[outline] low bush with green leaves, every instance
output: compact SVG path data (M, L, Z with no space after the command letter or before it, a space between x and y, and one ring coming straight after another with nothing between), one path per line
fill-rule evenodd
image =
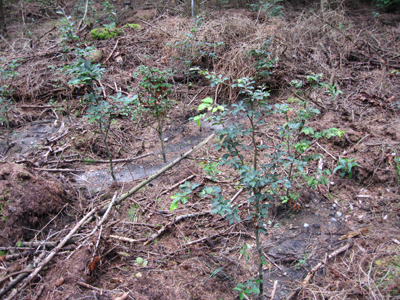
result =
M185 33L182 41L178 41L173 44L169 43L168 45L174 47L177 51L179 55L174 58L179 60L183 63L184 67L184 73L186 77L186 89L185 98L183 102L183 110L182 115L185 119L186 109L186 105L188 101L190 86L191 88L190 80L192 75L196 73L197 69L190 68L197 62L202 60L206 61L206 64L212 65L216 61L217 57L215 49L225 44L222 42L218 42L212 43L199 40L199 32L202 28L203 20L201 17L197 16L191 20L192 26L189 32Z
M252 68L255 72L255 80L258 81L271 75L274 67L279 58L271 59L271 54L273 54L267 50L269 46L272 41L272 37L266 41L258 48L251 50L248 54L256 60Z

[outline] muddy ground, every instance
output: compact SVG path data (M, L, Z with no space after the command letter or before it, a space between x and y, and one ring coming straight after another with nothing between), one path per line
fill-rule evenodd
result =
M11 80L2 80L11 92L12 105L8 110L10 131L8 145L6 121L0 124L0 299L239 299L235 286L257 276L257 251L255 245L255 223L247 219L231 224L223 216L211 214L211 199L200 197L199 192L207 185L220 185L226 199L232 199L240 188L237 176L224 166L214 179L204 169L205 164L219 161L224 152L212 147L219 141L214 138L113 207L103 220L105 204L129 191L209 137L218 127L204 122L201 131L192 119L201 100L209 96L228 105L240 100L238 92L227 85L212 87L204 76L195 76L188 85L184 79L185 66L175 48L168 45L184 41L194 22L183 15L186 9L166 10L167 6L127 8L121 3L115 3L119 25L138 22L140 29L126 29L123 37L101 41L93 40L86 28L79 32L80 47L74 42L63 42L56 24L59 18L52 7L34 3L6 6L14 15L7 24L7 34L0 44L3 71L15 60L18 64ZM224 42L224 46L215 48L217 58L201 55L192 59L192 64L231 78L255 76L254 59L247 52L261 46L273 36L268 49L270 58L279 57L271 75L259 81L271 90L270 104L289 103L295 110L299 108L290 84L292 80L306 80L307 73L322 73L325 81L337 84L343 93L334 100L320 88L309 96L310 104L322 112L310 121L309 126L321 130L334 127L344 131L344 135L313 144L311 151L322 155L325 169L334 170L340 158L355 159L359 166L353 169L352 178L335 173L328 176L329 185L297 188L300 195L297 203L284 204L273 202L265 223L268 233L261 238L263 252L266 258L264 269L265 292L261 299L346 299L400 299L400 161L400 119L396 102L400 102L400 14L393 12L374 15L375 7L354 3L351 7L340 7L321 13L316 5L301 6L286 4L281 17L273 18L244 9L200 7L205 13L195 39L202 42ZM68 77L60 68L76 60L73 49L90 45L104 53L97 61L105 67L105 74L99 83L107 97L122 93L129 96L139 82L131 76L139 65L175 70L173 99L177 102L167 115L164 136L168 163L163 163L159 141L153 126L157 120L147 116L133 121L121 115L113 122L108 137L117 182L113 182L109 171L107 151L97 127L85 117L88 107L80 102L89 88L68 86ZM266 123L260 127L259 143L273 144L279 139L276 125L285 122L284 115L265 116ZM176 210L170 211L171 197L186 180L201 185L184 206L180 204ZM35 260L39 262L50 255L54 255L30 281L17 282L16 277L29 275ZM55 248L88 213L95 216L79 226L62 247ZM233 200L239 205L247 202L246 192L242 192ZM73 15L78 9L71 4L64 7L66 15ZM248 125L246 120L239 117L228 121ZM318 168L315 161L306 172L313 172ZM87 18L97 20L94 11ZM186 96L188 105L183 113Z

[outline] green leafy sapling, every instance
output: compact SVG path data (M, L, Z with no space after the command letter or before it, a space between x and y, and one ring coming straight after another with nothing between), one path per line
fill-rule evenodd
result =
M361 166L357 163L353 161L356 159L349 159L339 158L338 167L337 165L333 171L333 173L336 173L338 170L342 178L347 174L349 179L352 179L352 171L354 167L359 167Z
M218 170L219 163L217 162L210 162L206 163L202 163L204 164L203 169L209 177L210 175L211 177L211 178L214 182L216 179L215 175L222 173L222 171Z
M318 132L312 128L306 126L306 121L320 113L317 109L309 106L307 102L300 102L301 107L295 110L287 104L270 105L267 100L270 94L265 87L256 87L254 78L241 78L234 83L232 87L238 89L243 96L241 101L232 105L231 109L217 110L213 116L214 122L220 122L228 115L240 115L248 120L248 126L236 123L225 125L224 128L216 131L219 139L216 150L225 149L226 153L220 158L220 165L225 165L235 170L240 178L240 182L247 192L249 219L253 220L255 227L256 246L258 253L258 276L255 281L250 281L251 284L257 283L257 289L250 288L245 286L238 286L238 290L244 298L246 289L250 294L258 291L261 295L264 289L263 282L263 270L264 258L261 247L260 234L266 233L264 221L267 217L268 209L275 199L280 198L285 202L289 201L296 202L299 194L293 190L294 185L302 186L305 180L311 186L326 183L326 178L319 173L315 176L305 175L305 168L310 161L318 158L321 156L307 153L312 143L319 139L339 135L340 131L334 128ZM205 187L202 192L202 197L210 197L212 202L212 213L218 213L226 217L230 223L240 220L238 208L223 197L221 187ZM272 114L281 114L286 118L286 122L278 127L281 143L271 146L258 142L258 138L262 136L262 127L266 126L265 120ZM321 76L317 75L310 75L307 86L314 88L318 87ZM212 102L208 100L201 103L201 108L213 107ZM297 84L302 88L302 84Z
M248 299L246 295L250 295L253 294L257 295L261 294L261 291L259 287L260 283L260 281L259 279L253 280L247 280L245 284L243 283L238 283L235 288L232 289L239 292L239 300Z
M138 98L141 104L140 108L141 110L154 116L157 120L157 125L155 129L157 131L161 144L164 163L167 163L166 156L163 135L163 130L164 122L169 110L175 102L168 97L172 92L173 85L168 82L169 79L172 75L171 70L160 71L159 69L143 66L138 67L139 74L142 74L142 79L139 85L144 89Z
M255 59L255 63L253 64L252 68L255 72L255 80L258 81L271 75L274 67L275 67L277 61L279 61L279 58L271 59L271 54L273 54L267 50L269 46L272 41L272 37L266 41L258 48L251 50L248 54Z
M110 172L113 180L116 181L113 169L112 156L107 140L108 134L112 120L116 117L120 110L119 105L115 102L108 102L101 93L101 89L95 87L96 82L101 79L104 71L100 64L93 64L85 58L94 49L92 48L78 49L76 51L77 61L72 64L65 67L64 70L73 77L69 80L68 84L73 86L80 85L85 85L89 91L83 98L85 104L89 104L88 114L89 122L95 122L98 126L100 132L105 145L110 165ZM119 94L118 98L122 98Z
M334 100L341 94L343 94L344 93L340 90L338 88L336 83L332 84L334 85L327 84L326 87L327 89L329 89L324 92L331 96Z
M136 265L144 267L146 267L148 263L148 260L146 260L141 257L137 257L135 261Z
M263 274L262 267L264 263L264 259L261 247L260 236L261 233L266 233L263 220L267 217L268 200L272 195L266 191L276 189L276 184L282 181L276 174L275 170L279 156L272 157L271 164L260 164L260 160L259 153L266 147L256 143L256 136L258 127L263 124L261 110L265 115L272 111L266 100L270 93L262 88L254 88L255 81L251 78L241 78L232 86L239 89L244 95L244 100L232 105L232 109L228 113L234 115L243 114L249 121L249 128L245 128L243 125L236 123L217 131L220 142L216 145L216 149L225 149L228 153L222 156L220 164L228 166L236 170L240 177L240 183L244 185L247 192L250 211L249 218L255 221L255 229L256 243L259 259L259 266L257 282L258 286L257 289L252 289L253 292L263 293ZM206 187L203 191L205 195L212 196L212 212L227 216L228 221L232 223L237 220L240 220L237 206L232 206L229 202L222 197L220 187ZM245 153L252 153L252 157L249 162L245 156ZM250 145L243 138L247 136L251 139ZM220 113L227 113L224 110Z

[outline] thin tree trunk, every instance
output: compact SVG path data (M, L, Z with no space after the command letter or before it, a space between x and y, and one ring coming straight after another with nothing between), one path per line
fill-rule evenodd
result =
M0 0L0 32L5 32L5 24L4 11L3 0Z

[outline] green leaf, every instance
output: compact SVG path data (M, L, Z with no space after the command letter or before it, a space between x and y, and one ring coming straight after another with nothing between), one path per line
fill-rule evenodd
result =
M170 210L171 212L176 209L177 209L179 200L179 199L180 198L176 199L171 203Z

